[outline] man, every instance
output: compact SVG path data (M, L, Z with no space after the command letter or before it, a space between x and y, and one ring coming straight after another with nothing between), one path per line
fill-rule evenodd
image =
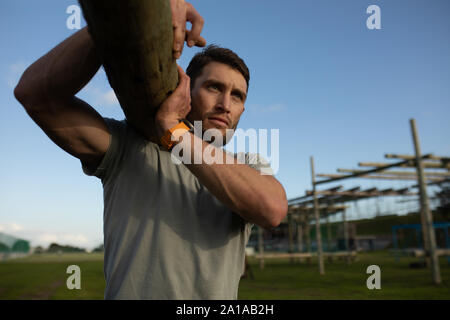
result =
M204 130L216 129L225 135L226 130L235 128L244 109L249 79L248 70L243 61L230 50L210 46L195 57L188 68L191 79L179 68L180 83L174 93L161 105L151 126L156 135L152 141L145 139L126 122L103 118L88 104L75 97L76 93L89 82L100 66L93 42L86 28L67 39L33 64L25 72L15 90L15 95L30 116L57 145L80 160L85 173L100 178L104 189L104 271L106 279L105 299L236 299L239 281L244 265L245 248L252 224L268 228L277 226L287 213L287 201L283 187L273 176L260 174L259 170L266 165L262 160L252 164L193 164L195 156L203 159L205 149L212 146L186 129L176 142L170 132L186 117L192 122L201 121ZM173 21L184 24L189 20L193 23L190 32L181 27L175 28L175 33L182 29L186 36L175 35L175 42L186 39L189 46L206 44L200 34L202 21L193 7L181 1L171 1ZM179 165L175 164L168 149L181 146L184 154L190 153L192 161ZM214 147L212 151L223 158L223 163L232 163L235 158ZM179 57L181 48L174 42L174 57ZM163 144L164 136L173 142L172 146Z

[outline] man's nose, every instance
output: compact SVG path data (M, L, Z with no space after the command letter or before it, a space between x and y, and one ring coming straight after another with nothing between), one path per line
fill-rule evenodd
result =
M226 112L228 112L230 111L231 101L231 95L228 93L225 93L221 94L218 102L216 106Z

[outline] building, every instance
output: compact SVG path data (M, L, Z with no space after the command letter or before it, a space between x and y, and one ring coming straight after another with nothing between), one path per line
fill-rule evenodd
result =
M5 234L0 232L0 261L8 259L22 257L28 255L30 252L30 245L29 241L17 238L13 236Z

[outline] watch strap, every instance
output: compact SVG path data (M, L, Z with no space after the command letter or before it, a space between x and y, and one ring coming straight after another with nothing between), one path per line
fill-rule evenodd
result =
M161 137L161 143L166 149L170 151L176 142L178 142L180 137L186 132L191 130L194 127L190 128L184 121L182 121L178 123L178 124L171 128L167 130L163 137Z

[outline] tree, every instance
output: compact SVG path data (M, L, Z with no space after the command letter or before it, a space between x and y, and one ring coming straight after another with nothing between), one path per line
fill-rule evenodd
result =
M86 250L82 248L75 247L69 246L63 246L56 243L52 243L47 250L47 252L54 253L59 253L66 252L64 253L81 252L86 252Z
M102 244L101 243L98 247L94 248L92 252L104 252L104 245Z

